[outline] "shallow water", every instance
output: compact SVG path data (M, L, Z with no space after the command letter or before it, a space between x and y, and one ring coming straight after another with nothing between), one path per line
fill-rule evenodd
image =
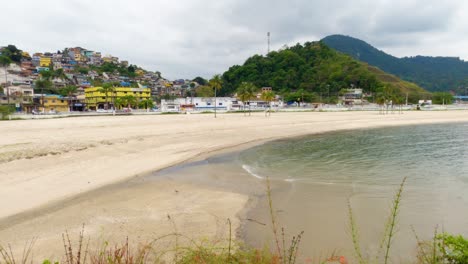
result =
M242 233L247 243L259 246L273 241L265 191L265 177L269 177L272 182L274 204L280 225L285 227L286 240L301 231L305 231L301 245L300 258L316 260L333 253L349 257L353 255L348 217L348 202L351 206L360 232L361 245L365 255L373 256L378 248L393 196L403 178L407 177L393 251L399 253L391 255L394 261L408 259L415 255L416 241L412 226L421 239L430 239L436 229L468 235L468 124L445 124L441 125L412 126L340 132L309 136L272 142L243 151L215 157L200 162L162 171L156 174L171 177L183 177L192 181L250 194L261 198L247 215Z

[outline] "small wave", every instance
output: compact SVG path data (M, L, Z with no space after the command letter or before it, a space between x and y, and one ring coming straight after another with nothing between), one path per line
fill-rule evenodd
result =
M242 167L242 168L252 176L258 179L262 179L261 180L265 179L265 178L253 172L251 167L247 165L243 164Z
M297 179L293 179L289 178L284 180L286 182L295 182L299 180Z
M333 182L322 182L314 181L313 184L322 185L335 185L335 183Z
M292 183L295 182L299 182L299 181L311 184L324 185L334 185L337 183L333 182L315 181L313 180L301 178L287 178L289 179L284 179L283 181Z

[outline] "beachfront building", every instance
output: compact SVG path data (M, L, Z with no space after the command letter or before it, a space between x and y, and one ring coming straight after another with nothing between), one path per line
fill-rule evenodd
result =
M347 89L346 93L345 93L341 99L344 105L359 105L363 104L363 90L361 89Z
M183 98L177 98L173 100L161 100L161 111L164 112L192 111L214 111L216 103L216 109L222 111L228 111L233 110L233 105L237 104L237 99L230 97L216 97L218 98L210 97L187 97Z
M22 85L17 86L10 86L6 89L5 89L3 94L0 94L0 105L7 105L14 106L17 112L23 112L30 113L33 108L33 94L34 94L33 90L30 86Z
M177 99L175 100L168 100L162 99L161 102L161 112L177 112L181 111L181 106L180 101L179 103ZM187 111L189 111L188 109L193 109L193 107L192 106L188 107L186 105L187 109Z
M69 102L71 110L72 111L84 111L85 109L86 104L85 103L85 96L84 94L80 94L76 96L71 97ZM79 91L77 92L79 93Z
M177 98L173 100L161 100L161 112L175 112L206 111L214 111L215 107L215 97L186 97L184 98ZM244 103L236 98L230 97L216 97L216 109L220 111L238 111L244 109ZM252 100L245 103L245 109L258 110L264 110L269 108L268 102L261 100ZM271 103L271 108L278 108L283 107L283 101L278 100Z
M141 101L151 99L151 88L142 88L120 87L114 87L114 91L107 94L107 100L105 93L101 91L102 87L91 87L89 88L85 88L85 103L87 108L91 110L106 109L106 105L109 104L109 108L113 108L113 105L116 99L125 99L132 95L135 99L137 104Z
M68 98L65 97L60 95L48 94L36 94L35 97L37 104L38 111L45 113L70 112L69 111L69 109Z
M424 100L419 100L418 103L420 105L430 105L434 104L432 102L432 100L429 100L423 99Z

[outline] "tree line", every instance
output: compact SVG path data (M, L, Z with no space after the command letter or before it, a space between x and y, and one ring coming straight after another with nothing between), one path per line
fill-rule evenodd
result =
M361 88L367 94L372 94L374 98L379 94L398 93L399 97L411 92L410 101L415 101L421 97L427 97L428 93L416 85L402 81L394 76L390 76L377 69L370 69L368 65L343 54L339 53L320 42L307 42L302 45L298 43L294 46L271 52L265 56L255 55L247 59L243 65L236 65L231 67L222 76L224 86L220 91L220 95L233 95L240 85L245 82L251 83L258 87L271 87L275 93L282 95L285 101L324 102L336 102L341 90L351 88Z

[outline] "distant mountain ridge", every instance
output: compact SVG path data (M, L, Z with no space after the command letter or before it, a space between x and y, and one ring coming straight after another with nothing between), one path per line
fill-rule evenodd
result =
M338 51L351 56L354 58L379 68L384 71L395 75L409 82L413 82L430 91L454 91L463 92L464 88L459 89L459 87L464 87L468 86L468 62L461 60L456 57L437 57L421 56L398 58L384 52L361 40L352 37L341 35L332 35L320 40L326 45Z

